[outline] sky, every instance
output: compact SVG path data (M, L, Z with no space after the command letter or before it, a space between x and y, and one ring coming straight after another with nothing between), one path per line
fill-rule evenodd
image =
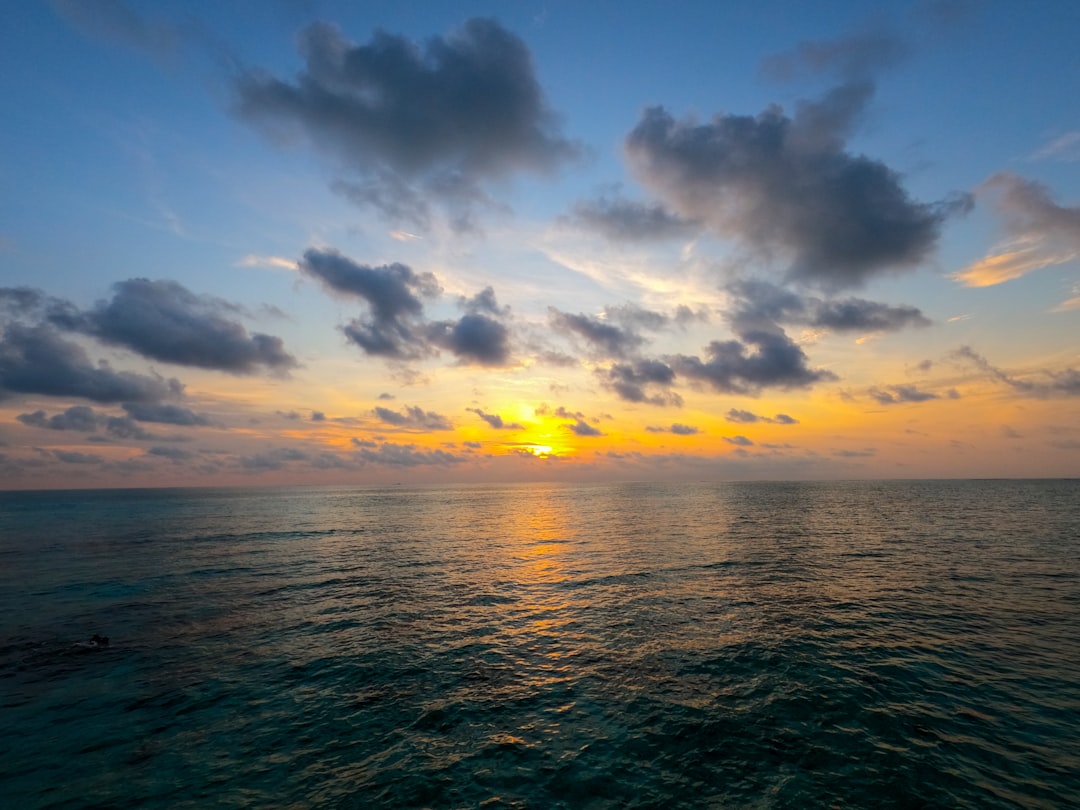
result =
M9 5L0 38L0 418L0 489L32 488L641 480L770 480L1080 476L1080 3L1047 1L793 2L411 2L44 0Z

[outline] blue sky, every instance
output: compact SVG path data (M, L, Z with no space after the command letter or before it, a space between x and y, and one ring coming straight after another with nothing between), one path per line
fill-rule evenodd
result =
M1076 475L1080 470L1080 328L1080 59L1074 42L1080 11L1074 3L933 2L866 4L560 3L135 2L58 0L12 6L0 38L0 87L8 112L0 132L0 249L4 341L0 346L0 485L14 487L606 478L788 478Z

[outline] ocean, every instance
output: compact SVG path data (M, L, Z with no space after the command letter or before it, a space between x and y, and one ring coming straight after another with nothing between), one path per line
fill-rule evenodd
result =
M355 808L1080 808L1080 480L992 481L636 484L29 492L0 494L0 805L15 808L351 807ZM81 647L96 633L111 638L106 648Z

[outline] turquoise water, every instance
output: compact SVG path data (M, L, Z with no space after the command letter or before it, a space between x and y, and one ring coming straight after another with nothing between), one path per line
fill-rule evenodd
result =
M116 491L0 494L0 795L9 807L584 807L972 807L1080 808L1080 481L1016 481L473 487L358 489ZM72 646L98 632L112 638L109 648L91 651Z

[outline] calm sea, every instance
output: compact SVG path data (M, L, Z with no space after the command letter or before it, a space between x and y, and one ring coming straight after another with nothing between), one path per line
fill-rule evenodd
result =
M705 808L1080 807L1080 480L1050 481L890 482L116 491L0 494L0 804L6 807ZM112 639L104 650L77 647L97 632Z

